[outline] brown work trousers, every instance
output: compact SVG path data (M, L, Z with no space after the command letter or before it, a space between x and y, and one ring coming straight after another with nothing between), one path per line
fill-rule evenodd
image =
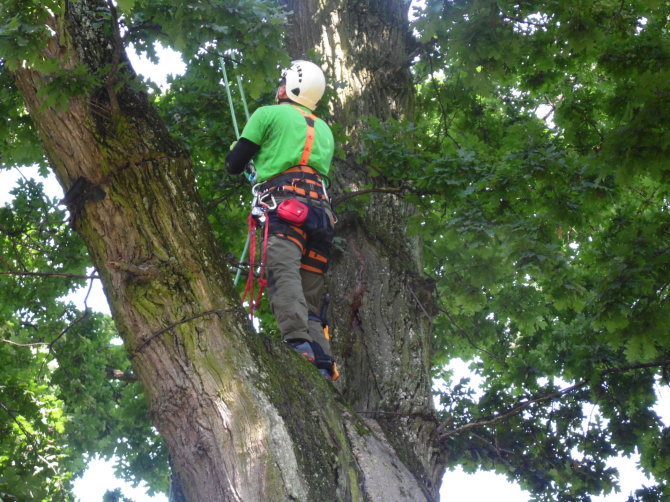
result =
M328 228L309 232L308 228L303 228L308 234L303 249L294 241L273 232L273 225L271 220L267 248L266 264L268 282L267 291L270 305L283 339L302 339L319 343L327 354L331 354L330 344L325 335L320 317L325 290L325 275L300 268L305 254L310 249L310 245L316 244L322 254L325 247L329 256L334 221L329 206L326 211ZM314 238L319 241L314 244ZM329 240L324 244L323 239ZM324 210L319 207L317 211Z

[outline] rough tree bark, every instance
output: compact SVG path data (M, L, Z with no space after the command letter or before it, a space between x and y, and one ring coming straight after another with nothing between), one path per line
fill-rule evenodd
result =
M43 53L65 70L84 63L94 75L109 67L105 82L84 96L73 96L65 110L47 107L39 92L50 77L27 67L16 71L16 80L57 177L63 186L75 230L80 233L101 276L114 319L147 398L152 419L168 446L175 475L188 501L415 501L435 500L440 463L427 438L431 431L428 367L428 332L411 287L420 267L413 246L403 237L400 221L407 207L386 201L368 218L345 217L346 250L335 269L336 311L345 398L353 402L353 410L374 411L378 422L361 419L313 368L283 345L250 331L195 188L190 161L179 144L172 139L142 93L135 87L120 41L107 3L101 0L68 1L64 19L52 19L54 33ZM381 86L376 92L381 108L391 95ZM342 64L342 71L354 63L358 54L353 49ZM339 179L346 179L347 168L359 172L353 165L343 167ZM346 6L335 6L330 15L341 15ZM376 239L386 239L388 250L382 250ZM341 99L343 121L349 101ZM362 77L362 90L375 86ZM341 37L346 27L336 24Z

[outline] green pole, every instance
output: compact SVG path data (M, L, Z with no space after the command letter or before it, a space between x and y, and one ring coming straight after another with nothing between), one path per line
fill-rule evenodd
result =
M232 119L235 133L237 141L239 139L240 135L235 112L228 78L224 59L220 56L220 64L222 69L225 87L227 95Z
M225 60L220 56L220 65L222 69L224 82L234 128L236 139L239 140L240 135L235 112L226 67ZM237 79L238 86L241 96L247 121L249 117L249 113L242 85L241 79L238 74ZM247 233L247 237L241 254L239 260L240 265L245 258L250 244L250 237ZM238 284L241 274L241 269L239 265L234 279L234 285Z

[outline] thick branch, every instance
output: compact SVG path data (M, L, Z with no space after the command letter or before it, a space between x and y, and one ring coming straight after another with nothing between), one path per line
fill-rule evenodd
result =
M526 400L516 404L508 410L488 419L480 420L469 423L451 430L444 430L451 423L447 421L441 424L436 431L437 436L440 440L444 440L450 437L467 431L477 427L493 425L506 420L517 415L530 406L541 402L557 400L566 395L582 388L589 384L589 380L582 380L575 384L555 392L542 396ZM613 374L636 370L653 368L670 367L670 360L666 360L625 366L607 369L600 372L601 377Z
M448 431L443 430L444 425L447 425L447 422L438 427L437 432L441 441L451 436L456 435L477 427L492 425L503 421L517 415L522 411L533 404L556 399L587 385L587 381L583 380L578 383L550 394L518 403L508 410L497 415L489 419L475 421Z

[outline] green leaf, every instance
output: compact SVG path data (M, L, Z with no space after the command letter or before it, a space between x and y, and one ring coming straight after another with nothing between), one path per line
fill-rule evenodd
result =
M122 12L127 13L131 12L135 5L136 1L137 0L117 0L117 4L119 8Z

